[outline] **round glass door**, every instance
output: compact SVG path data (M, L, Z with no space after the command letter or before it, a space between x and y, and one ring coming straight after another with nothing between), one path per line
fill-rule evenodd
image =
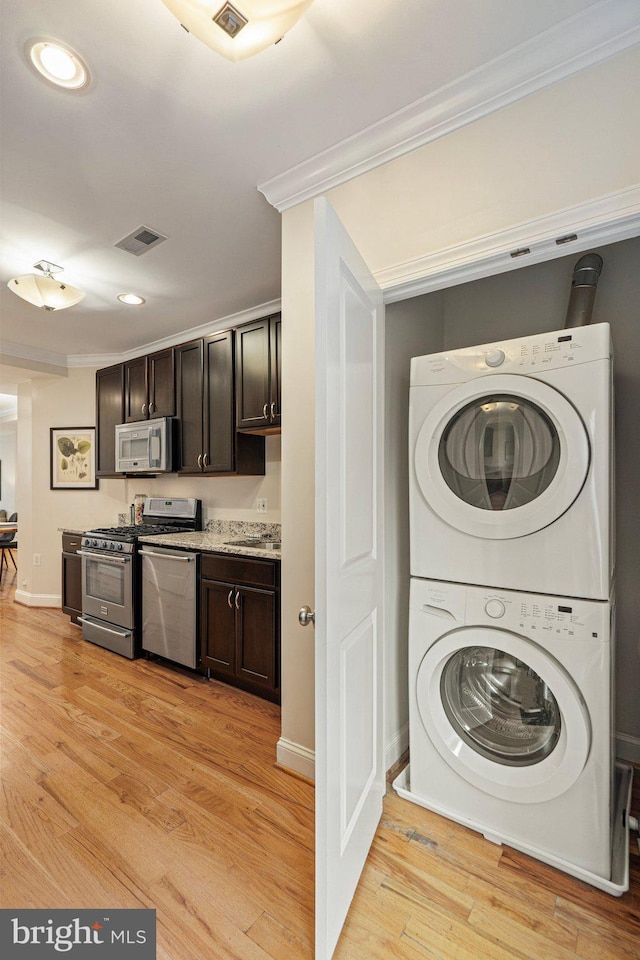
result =
M525 376L492 374L452 387L428 412L417 434L414 452L415 477L427 507L448 524L466 534L489 539L509 539L528 535L544 528L555 521L571 506L582 490L589 472L590 446L587 430L574 406L557 390L545 383Z
M445 634L428 648L418 667L415 692L418 714L425 732L446 763L464 779L490 795L520 803L542 802L562 794L577 780L585 766L591 747L591 725L585 702L573 679L551 653L532 641L506 630L484 627L464 627Z
M550 485L557 472L560 456L560 443L557 430L547 414L532 401L512 395L498 394L481 397L466 405L453 416L441 437L439 448L439 463L445 481L454 494L467 503L484 510L508 510L523 506L540 496Z
M440 690L443 707L450 722L458 734L473 750L498 763L516 766L537 764L552 752L559 740L562 726L560 711L555 697L541 677L527 664L509 653L490 647L465 647L450 658L442 672Z

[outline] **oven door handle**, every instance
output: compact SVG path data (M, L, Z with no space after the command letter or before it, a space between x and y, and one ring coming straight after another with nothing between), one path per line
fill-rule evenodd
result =
M96 553L85 550L76 551L80 556L124 565L131 562L131 556L120 556L108 554Z
M155 557L168 560L182 562L192 562L196 559L195 555L176 556L172 554L158 553L150 551L142 550L139 552L142 557L146 556Z

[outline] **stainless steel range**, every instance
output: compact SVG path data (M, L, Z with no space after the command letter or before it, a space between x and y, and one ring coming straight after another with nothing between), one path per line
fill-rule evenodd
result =
M84 639L131 659L139 655L140 594L139 585L138 539L143 537L202 529L201 501L193 498L170 498L148 497L145 502L142 523L137 525L95 529L87 532L82 538L80 554L82 559L82 615L79 619Z

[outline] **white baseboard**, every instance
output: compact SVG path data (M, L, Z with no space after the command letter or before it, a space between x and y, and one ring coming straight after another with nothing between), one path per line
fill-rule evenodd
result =
M385 769L388 771L393 765L399 761L409 746L409 723L405 723L387 743L385 753Z
M640 765L640 738L634 737L630 735L620 733L616 733L615 738L616 754L616 758L625 761Z
M310 779L315 779L315 752L285 738L281 737L277 745L277 761L281 766L285 767ZM408 723L403 725L400 729L387 743L385 751L385 770L390 769L402 756L408 748L409 742L409 728Z
M277 749L277 761L280 765L289 769L311 780L315 780L315 752L301 745L282 737L278 740Z
M39 595L16 589L14 598L16 602L31 607L62 608L62 599L60 595L49 595L45 594Z

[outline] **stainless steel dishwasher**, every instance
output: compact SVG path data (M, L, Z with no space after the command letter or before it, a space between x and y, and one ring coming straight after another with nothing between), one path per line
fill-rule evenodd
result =
M198 661L197 574L199 554L145 544L140 552L142 567L142 650L195 669Z

